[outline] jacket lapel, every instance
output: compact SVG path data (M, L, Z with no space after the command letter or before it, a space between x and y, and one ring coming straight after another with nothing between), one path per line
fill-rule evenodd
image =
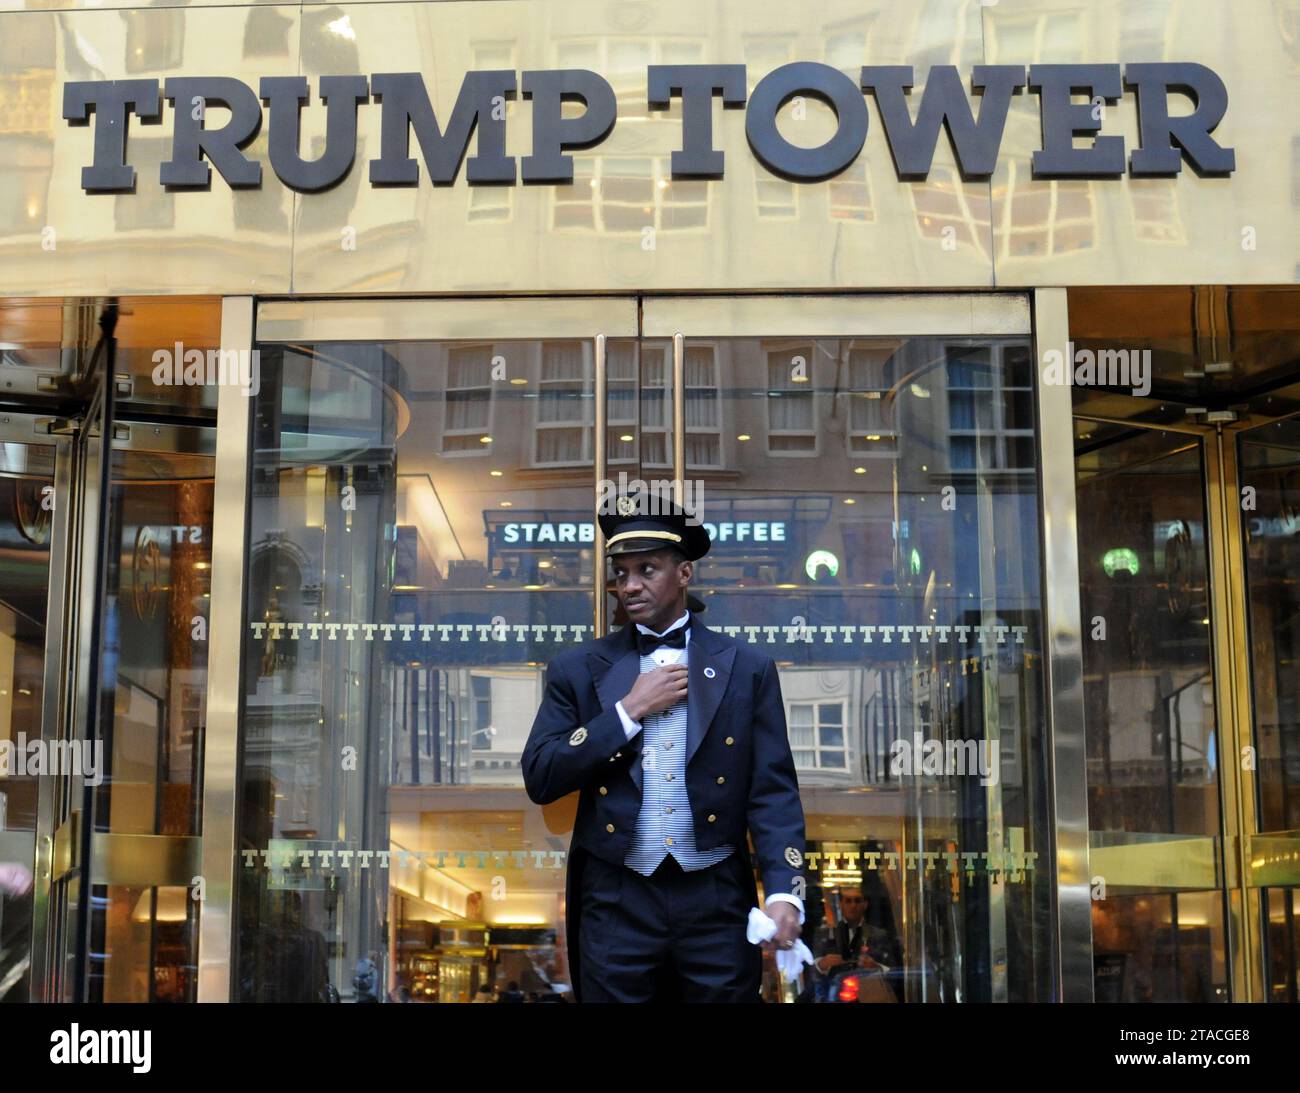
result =
M628 694L638 677L640 668L640 659L636 645L634 627L629 623L620 633L621 642L615 643L608 652L593 652L588 655L589 668L593 677L602 710L610 709ZM629 772L639 791L642 784L642 768L639 759L630 763ZM635 753L640 751L641 733L628 745Z
M735 648L718 641L715 634L692 614L688 672L688 735L686 763L690 762L713 722L728 684L735 657ZM639 675L640 663L633 624L629 623L620 633L620 640L607 650L593 651L587 657L602 709L610 709L629 692ZM628 771L638 789L642 788L642 765L635 755ZM629 744L636 754L640 751L642 738L640 734ZM705 670L712 669L711 677Z
M735 647L719 642L715 634L692 615L690 644L688 654L688 741L686 761L689 764L713 721L727 687L735 656ZM705 670L712 669L711 677Z

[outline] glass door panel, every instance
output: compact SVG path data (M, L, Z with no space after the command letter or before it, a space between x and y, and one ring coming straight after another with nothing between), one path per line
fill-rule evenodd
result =
M1300 544L1300 421L1292 419L1244 431L1238 438L1238 465L1243 497L1243 544L1252 685L1254 771L1258 834L1252 840L1252 875L1247 882L1260 890L1264 937L1265 1000L1295 1002L1300 995L1300 919L1295 892L1300 883Z
M670 481L684 463L687 501L700 501L715 542L693 589L705 623L758 644L778 660L810 823L809 942L825 945L844 897L863 890L876 960L862 1000L1031 999L1051 996L1047 803L1043 743L1037 488L1029 340L994 326L991 337L972 337L967 306L948 337L713 337L687 330L678 358L662 323L651 338L582 317L563 330L544 320L529 334L529 306L476 303L432 324L423 306L367 305L358 319L301 305L264 305L259 321L262 386L255 402L235 997L245 999L463 1001L519 991L545 999L567 995L563 881L575 800L538 808L526 801L518 764L550 658L592 636L593 598L609 576L596 570L594 479ZM597 406L596 337L604 326L604 401ZM769 974L768 998L794 997ZM803 986L828 997L829 974ZM604 625L623 625L611 596Z
M41 876L36 854L38 837L49 833L42 819L43 800L57 788L57 774L50 772L43 723L46 700L46 651L56 446L19 441L19 437L35 438L34 420L23 415L4 415L4 436L0 444L0 1002L24 1002L32 996L33 924L38 903L42 913L48 896L48 876ZM20 418L26 430L20 430L12 419Z
M569 991L564 938L564 868L576 800L534 807L525 795L519 762L551 658L594 636L595 559L596 319L577 308L565 329L517 301L506 310L456 307L447 332L388 341L290 339L261 343L262 386L255 403L238 875L237 1000L457 1002L518 990L553 999ZM605 421L610 468L637 470L637 346L625 324L606 341L612 392ZM264 316L258 327L263 337L284 333Z
M207 632L213 512L214 432L208 429L134 423L116 426L106 532L109 544L99 701L104 776L95 789L91 851L91 910L86 992L87 1000L111 1002L183 1002L194 1000L200 892L192 886L198 871L198 840L202 830L202 763L207 683Z
M765 997L868 1002L1044 999L1052 996L1049 860L1043 698L1037 482L1032 359L1028 336L971 337L939 304L892 323L871 305L837 302L834 323L819 323L831 304L773 300L756 319L751 310L689 306L684 352L685 490L700 501L714 545L696 569L695 593L707 606L704 623L755 645L777 662L807 823L806 939L820 964L794 988L767 968ZM844 961L836 937L840 923L866 927L866 967ZM646 303L646 329L671 329L670 317ZM909 336L912 318L934 331L952 323L953 336Z
M1205 468L1201 437L1188 433L1136 429L1079 418L1076 422L1076 475L1082 620L1093 913L1095 994L1098 1001L1228 1001L1230 969L1227 964L1215 686L1207 552Z

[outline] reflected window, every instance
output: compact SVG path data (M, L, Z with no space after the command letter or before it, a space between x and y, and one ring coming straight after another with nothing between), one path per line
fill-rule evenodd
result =
M777 219L790 219L798 216L798 191L793 183L769 174L760 164L755 169L755 203L757 215L762 218Z
M642 365L642 388L641 411L642 442L641 455L643 463L648 467L672 468L672 455L670 440L671 404L672 394L670 378L671 367L668 347L644 343L640 350Z
M921 237L933 240L949 250L970 246L987 253L989 232L989 205L985 189L981 186L964 184L954 167L936 164L924 181L910 184L908 188L914 207L918 230Z
M814 365L812 345L805 344L783 349L772 349L767 352L767 443L769 455L801 455L814 454L818 446L815 405L816 398L812 375Z
M536 441L536 464L540 466L576 463L590 458L590 441L589 400L585 397L590 384L588 361L582 342L548 342L543 349L541 377L538 386Z
M832 221L863 222L874 222L876 218L868 171L868 163L865 157L861 156L827 183L829 217Z
M825 53L825 63L844 72L856 82L869 55L868 42L869 28L874 25L874 17L852 26L844 26L829 34L826 40Z
M491 447L492 385L491 380L493 345L461 346L450 349L448 356L448 376L444 396L444 428L442 436L443 453L463 453L490 454Z
M151 8L119 13L126 25L125 64L127 73L148 73L177 68L183 66L186 12L181 9L165 9Z
M700 469L721 466L721 401L716 369L715 349L707 345L690 345L685 350L685 386L686 466Z
M1035 464L1032 374L1028 350L1015 345L999 349L975 347L948 347L949 372L948 403L952 470L957 471L979 471L1030 468Z
M1133 217L1136 238L1146 242L1180 244L1186 244L1186 233L1179 210L1178 190L1172 180L1144 180L1144 186L1131 185L1125 188Z
M487 751L492 749L492 739L495 733L492 723L492 678L481 675L473 675L471 679L473 708L473 726L471 736L471 747L477 751Z
M576 155L574 159L574 184L555 188L552 197L552 225L557 229L572 228L614 233L642 233L648 230L685 230L706 228L708 224L709 190L706 180L672 179L670 160L666 157L623 157Z
M0 177L0 231L7 235L38 235L46 225L48 193L51 170L48 165L32 167L9 165Z
M849 453L854 454L891 456L895 450L895 433L892 408L885 400L892 390L894 374L893 356L898 343L887 343L849 349Z
M844 728L844 705L840 703L794 703L789 706L788 715L792 752L797 767L804 770L824 770L847 771L849 767Z
M1006 257L1037 257L1093 248L1096 244L1095 204L1091 181L1035 181L1028 165L1012 161L1007 164L1005 185L994 184L994 199L1005 212L1006 222L1000 226L1002 255Z

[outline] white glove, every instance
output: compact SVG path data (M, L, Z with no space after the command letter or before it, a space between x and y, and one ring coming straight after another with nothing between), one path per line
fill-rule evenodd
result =
M779 949L775 950L777 967L783 979L793 981L801 974L804 965L812 965L815 961L810 951L801 939L797 939L790 949ZM774 920L758 907L752 907L749 915L746 932L749 943L761 944L774 936L777 930L777 926Z

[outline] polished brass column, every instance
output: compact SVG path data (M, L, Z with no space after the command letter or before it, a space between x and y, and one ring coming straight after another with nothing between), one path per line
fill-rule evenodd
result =
M1054 833L1053 861L1059 1001L1093 1001L1093 973L1082 651L1082 639L1071 386L1043 383L1040 369L1036 385L1043 547L1049 782ZM1069 361L1067 294L1063 287L1034 291L1034 351L1039 362L1047 350L1057 349Z
M198 960L198 1002L230 1001L235 923L233 903L236 872L239 727L250 478L251 401L236 383L219 387L213 514L212 570L206 731L204 735L201 873L206 895L201 912ZM253 336L253 298L237 297L223 300L221 351L251 351Z

